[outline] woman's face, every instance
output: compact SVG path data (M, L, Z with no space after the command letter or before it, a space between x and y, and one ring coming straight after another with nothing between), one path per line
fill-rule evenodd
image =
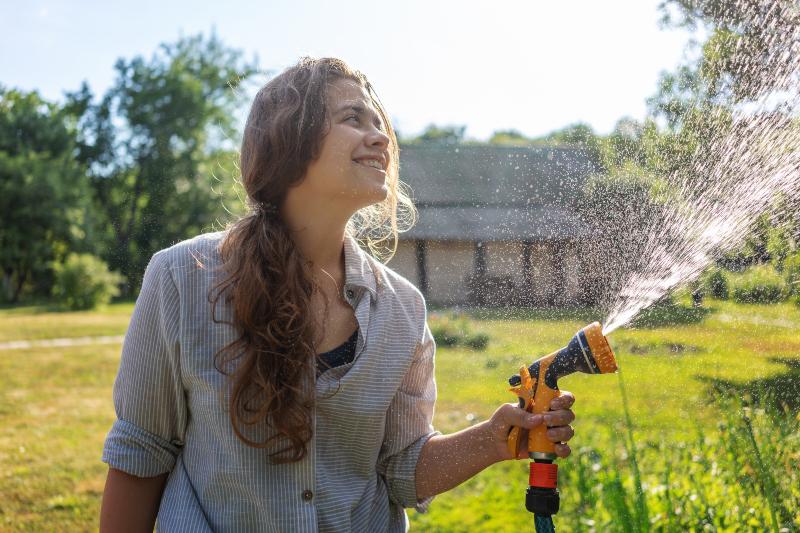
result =
M388 192L386 172L389 164L389 138L385 132L386 128L366 91L356 81L341 79L329 85L327 99L329 128L322 141L320 156L310 163L305 176L299 185L304 195L308 195L315 200L311 205L319 204L320 199L332 209L341 210L349 215L361 208L384 200Z

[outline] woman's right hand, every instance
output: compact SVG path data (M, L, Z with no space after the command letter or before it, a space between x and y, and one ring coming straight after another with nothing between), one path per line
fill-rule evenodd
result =
M518 427L528 431L543 424L548 425L547 436L554 443L555 453L560 457L567 457L572 451L567 443L574 435L574 430L569 424L576 418L571 408L575 400L574 394L563 390L560 396L552 400L550 411L542 414L534 414L526 412L515 404L504 404L497 409L489 421L489 430L496 454L496 461L527 458L527 453L523 452L515 458L508 449L508 437L512 427Z

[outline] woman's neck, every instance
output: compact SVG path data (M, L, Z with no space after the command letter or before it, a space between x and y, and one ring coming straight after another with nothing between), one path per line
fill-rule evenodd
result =
M332 231L325 228L319 228L315 231L314 226L307 226L292 232L295 242L303 257L310 262L314 271L324 270L336 279L341 285L344 281L344 253L343 246L345 235L343 227Z
M310 262L315 275L319 274L323 271L333 278L342 287L345 280L344 252L343 247L347 219L343 219L322 208L316 208L292 209L287 204L282 215L290 230L292 236L303 257Z

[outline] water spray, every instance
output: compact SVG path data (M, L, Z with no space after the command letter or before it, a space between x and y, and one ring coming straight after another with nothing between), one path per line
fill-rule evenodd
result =
M528 367L522 366L519 374L509 378L510 390L519 397L519 407L531 413L541 414L549 411L552 400L561 394L557 383L559 379L576 372L591 374L614 373L617 369L616 358L597 321L579 330L566 346L555 352L539 359ZM509 451L516 457L526 451L531 459L529 485L526 494L526 509L534 514L537 533L554 531L552 516L559 511L560 498L557 486L557 469L554 445L546 436L547 427L541 425L529 431L513 427L508 438Z

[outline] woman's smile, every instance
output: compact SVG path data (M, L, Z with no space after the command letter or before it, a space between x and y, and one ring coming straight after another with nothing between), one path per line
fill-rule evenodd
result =
M353 161L361 166L365 166L376 169L380 171L385 175L385 171L383 163L375 159L357 159Z

